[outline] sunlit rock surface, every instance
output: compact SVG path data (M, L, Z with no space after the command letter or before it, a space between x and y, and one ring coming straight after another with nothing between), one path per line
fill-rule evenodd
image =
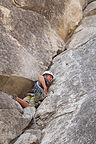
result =
M30 122L33 116L32 110L34 113L34 110L33 109L29 107L30 108L26 108L23 110L23 109L17 102L10 98L7 94L3 93L0 92L0 144L8 144L14 139L20 135L28 125ZM26 109L27 109L27 113L26 110Z
M30 80L35 81L38 79L40 74L49 67L52 61L52 58L56 55L58 51L63 51L64 49L64 43L61 39L51 27L51 26L47 19L43 16L35 12L28 10L20 9L12 5L10 1L1 0L0 3L0 76L4 75L3 81L2 82L6 81L7 88L8 86L9 88L9 89L5 89L4 92L10 93L10 86L15 85L15 90L12 90L13 92L18 94L22 93L23 90L25 90L25 85L30 88L33 84L30 83ZM23 85L21 81L19 81L18 77L22 77ZM6 80L8 75L10 81L11 82L7 81ZM21 84L22 86L21 90L17 87L19 86L19 88ZM17 79L12 78L14 77L12 76L17 76ZM17 80L18 85L16 85L16 81ZM23 79L26 78L28 79Z
M37 144L39 139L40 138L41 144L95 144L96 140L95 132L96 130L96 115L95 117L96 109L96 41L96 13L95 0L93 3L91 0L79 1L72 0L68 1L44 1L36 3L38 1L13 1L11 0L7 1L1 0L0 3L0 72L0 90L7 92L9 91L13 93L13 89L16 87L15 92L19 91L18 95L32 86L34 82L43 71L50 67L50 70L55 74L55 78L49 90L48 96L40 105L35 113L35 109L29 107L23 110L21 106L16 102L8 97L8 95L4 93L0 93L0 144L17 144L24 143L29 144L33 143ZM67 43L65 44L61 38L59 31L59 26L57 29L58 20L61 20L66 17L67 19L64 23L65 28L68 33L67 33L62 30L62 34L69 34L69 30L71 33L71 37L69 36ZM47 11L50 17L46 16L41 6L47 10L54 6L54 9L52 9L53 15L52 15L51 11ZM58 13L55 15L60 9L56 6L61 6L62 4L62 9L59 11L64 13ZM28 4L36 5L29 10ZM72 18L77 23L71 23ZM32 119L34 114L36 115L36 119ZM75 19L75 13L79 15ZM40 136L38 139L37 134L39 132ZM75 31L74 29L78 25ZM73 24L71 28L69 27ZM53 25L56 24L56 27ZM37 7L39 4L39 8ZM76 9L74 8L76 5Z
M67 37L69 33L70 34L75 28L78 24L82 18L82 7L79 0L57 0L59 1L55 0L34 0L36 1L32 0L20 0L22 1L16 0L17 1L13 0L10 0L12 4L13 4L18 7L25 9L29 9L36 12L41 14L47 18L47 20L49 20L52 27L59 35L64 41ZM85 0L84 3L85 5Z
M96 139L95 133L96 129L95 125L96 123L96 115L95 117L96 109L96 68L95 70L96 64L96 20L95 15L93 16L94 15L87 17L86 16L79 27L77 28L72 37L68 47L68 50L64 52L58 56L54 59L53 64L51 68L55 75L55 80L51 88L54 89L49 93L49 97L46 98L37 111L37 119L39 116L38 123L39 127L42 128L43 139L42 140L41 144L51 144L49 143L56 144L83 144L87 143L90 144L95 143Z

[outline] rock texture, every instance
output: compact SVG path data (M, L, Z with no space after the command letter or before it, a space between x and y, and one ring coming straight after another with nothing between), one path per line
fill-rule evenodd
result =
M0 92L0 144L8 144L14 139L21 134L28 125L30 122L34 114L31 112L33 112L35 111L31 108L27 108L25 109L23 110L21 106L8 96L7 94L3 93ZM27 113L26 114L26 109L27 109Z
M34 83L30 83L30 79L34 81L38 79L38 77L43 71L49 67L52 61L52 58L57 54L65 49L64 45L65 45L62 39L65 40L67 39L79 23L82 18L82 11L83 5L88 5L86 4L92 1L90 1L84 0L86 1L72 0L64 1L60 0L58 1L54 0L46 1L42 0L42 1L33 1L27 0L29 1L23 0L20 1L16 0L1 0L0 3L0 13L1 11L0 18L0 73L1 77L0 79L4 80L4 81L1 82L4 84L8 77L8 80L5 87L4 85L1 89L2 90L10 94L16 93L18 95L25 95L26 91L27 91L32 87ZM13 75L14 76L19 76L14 79ZM18 77L22 78L22 80L20 80L20 82ZM12 89L12 85L16 86ZM3 79L2 79L2 75L4 75ZM26 88L25 90L25 86L26 84ZM23 81L24 83L21 82Z
M48 68L51 63L53 57L57 54L58 50L64 50L64 43L61 39L51 27L50 23L43 16L32 11L20 9L11 5L10 1L5 1L1 0L0 3L0 74L5 76L6 75L12 77L12 76L16 76L20 77L27 78L27 80L23 79L24 80L21 80L30 83L30 81L28 82L28 78L29 79L34 81L37 80L39 75L46 69ZM11 87L11 83L15 84L16 83L15 78L13 82L12 82L10 78L10 83L8 80L8 87ZM20 89L19 94L20 94L22 90L25 86L20 83L21 82L16 79L20 85L22 85L22 89ZM9 90L5 90L5 92L10 92L10 88ZM32 85L30 84L26 87L31 87ZM15 86L15 90L14 92L18 91Z
M23 77L12 76L0 75L0 82L1 80L0 87L0 91L2 91L11 95L15 93L16 94L20 97L24 97L22 96L26 95L26 93L31 87L32 89L32 87L34 84L34 82L30 80Z
M84 10L87 6L87 5L96 0L79 0L82 7Z
M82 8L80 4L79 0L67 0L69 1L63 0L47 0L49 1L45 0L20 0L22 1L16 0L11 0L12 4L13 2L15 6L25 9L29 9L33 11L37 12L43 15L48 19L46 20L49 20L52 27L59 35L64 41L67 37L69 33L70 34L75 28L78 24L82 18ZM85 1L84 2L85 4Z
M38 108L35 114L35 109L28 107L24 109L15 101L10 98L7 94L0 92L0 144L38 144L39 138L41 143L42 144L96 144L96 135L95 137L96 125L96 58L96 2L92 0L73 0L64 1L62 0L48 0L50 1L42 0L38 1L28 0L10 0L6 1L2 0L0 2L0 91L3 91L7 93L14 93L14 90L18 95L25 92L32 86L34 82L42 72L50 67L50 70L55 74L55 79L52 85L49 90L48 96L41 104ZM69 36L70 38L65 45L64 41L62 39L66 40ZM36 119L32 119L34 115ZM38 139L37 133L39 133L39 137ZM68 35L70 32L72 36Z
M43 137L41 144L51 144L49 143L56 144L95 144L96 140L95 132L96 130L95 123L96 125L96 114L95 116L96 110L96 68L95 70L96 64L96 20L95 15L93 16L85 17L81 24L76 30L73 35L68 47L69 49L58 56L54 59L51 69L55 74L56 78L52 86L52 90L49 95L46 99L41 105L37 111L37 119L39 116L38 122L38 126L42 129L42 133Z
M13 144L22 144L20 143L24 144L26 143L27 144L38 144L38 140L37 137L29 133L25 133L27 134L22 134L18 140L19 141L17 141Z
M13 62L14 63L14 67L10 66L9 71L2 67L0 67L5 70L5 74L7 72L17 75L32 79L36 79L36 76L38 76L38 72L42 72L42 68L43 70L49 66L53 56L57 53L59 47L62 50L63 50L63 45L62 47L63 41L56 35L55 31L52 30L48 21L42 16L38 14L31 11L20 10L17 8L6 8L7 4L2 6L0 6L1 12L1 24L2 22L1 28L5 30L2 30L1 33L1 37L0 39L2 39L1 44L1 51L3 56L2 61L6 59L6 61L9 61L5 66L9 64L9 62L11 66ZM8 53L8 50L10 50L10 53ZM4 74L3 70L1 72ZM36 62L37 64L36 66L35 64ZM8 5L11 6L11 4ZM48 55L45 54L48 53ZM4 64L2 63L1 63L2 65ZM61 42L61 46L60 44Z
M91 5L88 5L84 12L84 16L91 16L96 14L96 1L93 2L89 4Z

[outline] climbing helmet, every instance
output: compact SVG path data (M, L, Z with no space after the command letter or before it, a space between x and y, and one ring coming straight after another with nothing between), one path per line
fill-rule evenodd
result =
M45 71L42 75L51 75L52 77L53 79L54 77L53 73L49 71Z

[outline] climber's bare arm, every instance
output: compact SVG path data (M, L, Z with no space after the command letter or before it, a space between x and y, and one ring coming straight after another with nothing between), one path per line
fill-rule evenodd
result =
M41 74L40 79L40 81L44 88L44 93L47 94L47 89L44 78Z

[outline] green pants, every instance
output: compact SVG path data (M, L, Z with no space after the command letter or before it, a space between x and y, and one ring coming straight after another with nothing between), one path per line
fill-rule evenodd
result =
M41 88L37 87L35 91L35 93L31 93L27 94L27 95L23 100L29 103L30 106L38 107L40 104L44 99L45 97L46 99L46 95L45 95L43 90Z
M23 100L29 103L30 106L35 107L37 108L40 104L40 103L35 101L35 97L30 96L26 96Z
M30 96L26 96L23 100L29 103L30 106L34 106L35 108L35 104L34 97Z

